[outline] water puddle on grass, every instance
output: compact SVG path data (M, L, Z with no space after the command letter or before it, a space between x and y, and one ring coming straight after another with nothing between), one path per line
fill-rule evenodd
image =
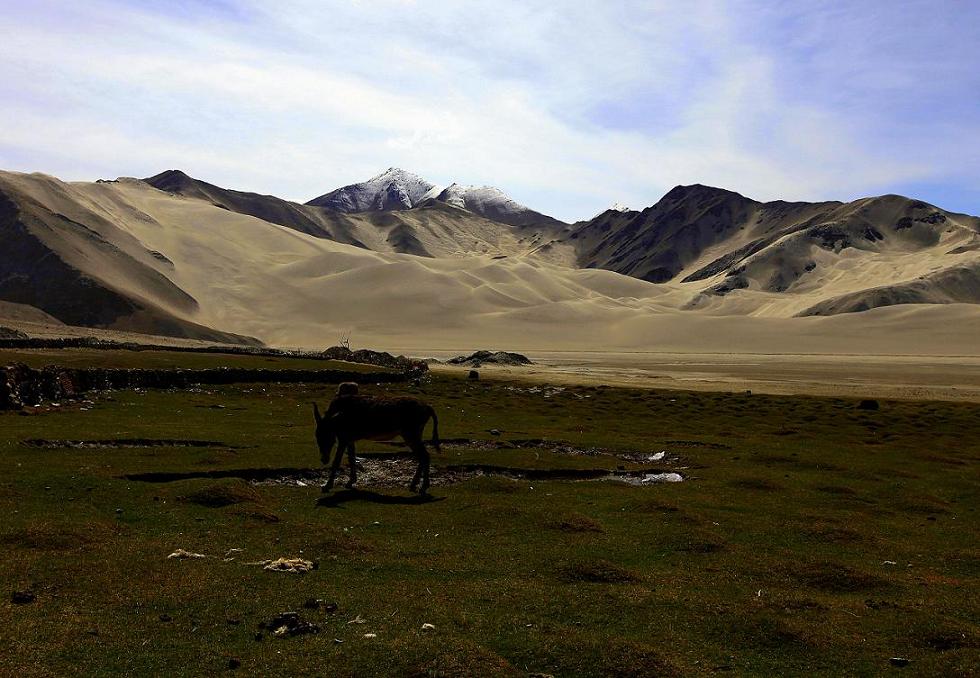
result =
M431 486L446 486L481 477L500 477L516 480L534 481L539 480L581 481L614 480L639 485L682 481L683 477L677 473L665 473L658 469L613 470L594 468L525 468L485 464L472 463L433 466L431 472ZM408 485L413 478L418 464L413 456L389 455L383 457L357 457L357 485L362 486L384 487ZM330 472L322 468L316 475L307 473L291 474L252 481L259 485L283 485L304 486L325 484ZM349 476L345 466L338 473L335 486L342 487Z
M434 453L431 474L431 486L446 486L485 476L501 477L516 480L604 481L611 480L641 486L685 481L686 477L678 472L688 467L677 467L678 458L663 451L657 453L576 447L566 442L539 439L499 440L458 439L442 439L443 452L464 451L492 451L512 449L535 449L562 455L597 457L609 457L643 466L632 468L574 468L523 467L489 463L439 463L445 459ZM147 482L170 482L192 479L239 478L255 485L268 486L318 487L326 483L329 477L329 469L325 467L306 468L286 467L282 468L252 468L140 473L125 475L124 479ZM393 451L364 451L357 454L357 484L361 486L386 487L407 486L414 477L417 467L416 456L404 449ZM151 445L195 446L227 446L206 441L142 441ZM103 443L131 443L135 441L44 441L70 444L58 446L112 446ZM349 472L345 458L334 483L341 488L347 481ZM406 448L402 441L381 442L391 448Z
M614 470L595 468L524 468L482 464L451 464L433 466L431 472L431 486L446 486L485 476L493 476L527 481L546 480L582 481L615 480L640 486L664 482L677 482L685 479L678 473L655 469ZM193 479L239 478L260 486L318 487L328 482L329 468L255 468L181 472L155 472L124 475L126 480L162 483ZM409 454L390 454L357 457L357 478L359 486L385 487L392 486L407 486L414 476L418 462ZM341 488L348 478L346 462L336 477L336 485Z

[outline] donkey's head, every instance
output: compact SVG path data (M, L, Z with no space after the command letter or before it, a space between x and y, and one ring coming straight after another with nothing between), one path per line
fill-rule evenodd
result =
M336 442L336 435L331 424L331 420L322 416L315 402L313 404L314 416L316 424L315 435L316 440L320 453L321 463L325 465L329 464L331 457L331 452Z

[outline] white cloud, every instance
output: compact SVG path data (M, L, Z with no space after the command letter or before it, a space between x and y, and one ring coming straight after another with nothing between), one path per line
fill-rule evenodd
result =
M650 204L674 184L699 182L724 186L759 198L818 199L855 197L893 184L928 179L948 170L936 152L936 125L929 138L912 135L903 149L878 142L881 113L875 106L840 107L838 95L801 94L784 79L787 65L801 57L747 37L746 12L772 22L767 10L707 2L687 3L681 12L675 3L416 2L321 2L239 3L230 17L158 14L103 0L68 18L46 7L14 13L0 30L0 161L5 162L4 147L45 160L44 167L16 167L77 177L148 173L175 166L222 185L303 200L397 164L437 182L494 183L537 209L568 219L585 218L617 199L635 206ZM814 15L813 34L797 35L798 49L813 50L828 72L835 68L831 56L818 51L820 36L826 35L829 10ZM608 101L619 106L616 120L600 112ZM945 131L976 134L974 121ZM940 143L945 152L962 155L953 143ZM919 77L911 69L892 80ZM878 113L868 120L854 111ZM858 66L835 66L848 74Z

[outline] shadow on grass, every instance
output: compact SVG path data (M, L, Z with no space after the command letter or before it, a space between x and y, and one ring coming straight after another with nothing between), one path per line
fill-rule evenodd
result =
M446 497L435 497L431 495L416 495L408 496L388 495L368 490L352 489L346 489L321 497L317 502L317 506L334 508L353 501L361 501L380 504L403 505L420 505L444 500Z

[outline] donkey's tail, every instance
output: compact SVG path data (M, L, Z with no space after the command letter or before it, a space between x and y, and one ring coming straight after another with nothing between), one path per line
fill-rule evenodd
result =
M438 430L438 419L434 409L430 407L430 415L433 422L432 437L431 444L433 445L437 452L441 452Z

